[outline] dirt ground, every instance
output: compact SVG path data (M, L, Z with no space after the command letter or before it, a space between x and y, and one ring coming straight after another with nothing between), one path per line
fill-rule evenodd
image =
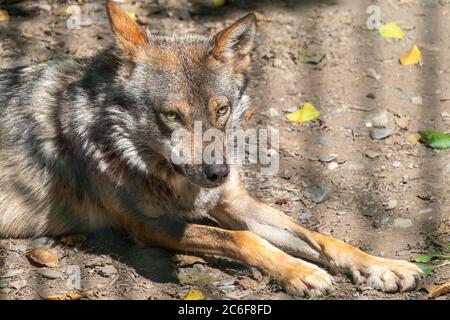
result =
M246 171L246 186L255 196L287 213L309 228L332 235L375 255L408 260L426 251L439 249L426 238L431 234L443 242L450 241L450 151L434 151L410 140L410 134L422 129L450 131L450 0L324 1L232 1L224 6L213 7L210 1L143 1L121 0L122 7L135 14L137 21L151 32L172 33L198 32L211 34L248 12L255 11L260 13L249 91L255 113L244 126L280 129L280 171L271 179L261 176L256 168L249 166ZM66 246L58 239L0 240L0 297L7 299L39 299L67 292L73 270L81 270L81 286L87 299L182 299L191 287L200 289L209 299L293 299L260 272L238 263L215 257L199 258L175 255L164 250L136 246L120 234L105 232L87 236L87 240L75 246ZM9 21L0 22L0 67L38 62L67 55L91 56L113 43L102 1L42 1L0 1L0 8L9 11ZM315 299L426 299L424 289L408 293L384 294L362 285L354 286L346 276L336 276L335 289L329 295ZM407 35L403 41L382 40L377 31L367 29L367 7L372 4L379 5L383 23L396 21ZM285 113L295 110L306 102L312 102L322 113L319 121L298 125L286 120ZM26 254L34 247L45 247L58 255L60 267L46 268L33 264ZM415 44L423 51L423 67L399 65L398 58ZM80 29L69 30L66 7L76 3L81 9ZM423 284L440 284L449 280L450 264L423 280ZM381 121L391 135L382 140L372 140L370 123ZM317 65L301 63L298 58L301 52L327 56ZM371 67L381 79L375 79ZM450 295L444 295L437 299L449 299Z

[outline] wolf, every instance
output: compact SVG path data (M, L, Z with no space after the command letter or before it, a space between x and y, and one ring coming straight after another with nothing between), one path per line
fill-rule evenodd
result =
M308 230L287 215L255 199L245 190L238 165L220 161L216 163L175 164L171 159L173 148L171 133L181 128L192 132L195 121L201 121L204 130L213 129L221 131L238 124L249 101L245 93L248 82L248 71L256 30L256 15L250 13L213 36L194 35L170 36L148 34L115 3L108 0L107 10L115 41L112 47L89 59L68 59L6 69L0 75L0 237L29 237L52 236L110 228L124 231L137 243L188 253L223 256L260 269L274 279L290 294L309 297L324 294L333 287L332 273L340 272L350 275L356 283L366 282L369 286L388 292L413 290L422 271L416 266L408 262L373 256L330 236ZM213 225L199 222L206 220L215 221Z

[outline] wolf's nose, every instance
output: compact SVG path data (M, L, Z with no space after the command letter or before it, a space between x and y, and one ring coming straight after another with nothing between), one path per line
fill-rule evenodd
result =
M224 179L228 176L229 172L229 166L226 164L213 164L211 165L205 165L204 167L204 171L207 178L209 180L213 182L217 182Z

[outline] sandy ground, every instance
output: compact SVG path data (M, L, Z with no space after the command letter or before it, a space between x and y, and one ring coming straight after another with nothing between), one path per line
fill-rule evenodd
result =
M246 184L253 194L269 204L282 210L308 227L334 236L376 255L407 260L425 251L438 249L425 238L430 234L443 241L450 241L450 201L449 197L450 151L436 151L408 141L408 135L421 129L449 131L450 116L450 0L397 0L377 1L383 22L396 21L407 35L403 41L382 40L376 31L368 30L366 9L372 1L234 1L222 7L211 7L208 1L121 1L123 7L136 15L137 21L150 31L168 33L198 32L211 34L248 12L256 10L268 19L259 23L249 91L255 113L245 125L249 127L274 127L280 130L280 171L271 179L263 178L256 168L249 166L246 171ZM122 235L107 232L88 236L87 240L73 247L66 246L58 239L18 240L0 239L0 297L7 299L38 299L66 292L73 272L81 271L81 285L87 299L181 299L191 287L201 290L208 298L241 299L293 299L260 272L238 263L219 258L179 256L160 249L137 247ZM101 1L0 1L0 8L9 11L10 21L0 23L0 65L33 63L67 55L90 56L111 44L113 40ZM423 289L409 293L383 294L362 285L355 286L345 276L336 276L335 290L321 299L423 299L427 297ZM286 120L285 113L294 110L305 102L312 102L322 113L320 120L298 126ZM30 262L26 255L32 247L45 247L60 256L60 267L42 268ZM424 66L401 66L397 59L415 44L419 45L424 57ZM392 135L382 140L371 139L368 125L375 116L383 118ZM76 3L81 9L81 29L68 30L65 6ZM424 284L447 282L450 274L450 266L444 266L424 280ZM301 52L326 53L326 58L317 65L300 63L298 57ZM318 187L328 190L323 203L307 196ZM367 75L369 67L382 77L378 81ZM335 157L332 162L320 162ZM450 299L444 295L438 299Z

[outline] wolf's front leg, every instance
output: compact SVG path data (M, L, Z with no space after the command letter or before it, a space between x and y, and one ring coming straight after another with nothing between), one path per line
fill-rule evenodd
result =
M246 192L236 172L233 172L227 185L221 202L212 214L223 226L237 230L250 230L284 251L297 256L306 258L324 265L335 271L346 273L352 276L356 283L365 282L371 287L388 292L411 290L416 287L417 278L422 273L417 266L408 262L398 260L386 259L370 255L350 245L326 235L307 230L298 224L292 219L279 211L257 201Z
M246 264L260 269L277 280L284 289L291 294L312 296L322 294L332 286L332 278L327 272L312 264L293 257L285 253L253 233L248 231L233 231L201 225L189 224L173 219L150 220L144 224L136 221L126 221L125 228L136 242L194 254L204 254L222 256L238 260Z

